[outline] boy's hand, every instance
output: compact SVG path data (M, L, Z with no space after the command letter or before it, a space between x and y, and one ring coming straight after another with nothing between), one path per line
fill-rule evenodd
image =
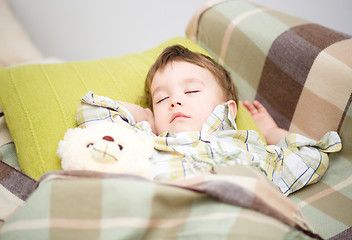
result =
M245 106L252 116L254 120L264 135L267 132L274 128L278 128L277 124L275 122L264 106L259 102L255 100L253 104L247 100L241 103Z
M241 103L245 106L252 116L254 120L263 134L268 144L276 144L282 139L287 136L289 132L285 130L278 127L274 120L263 105L259 102L255 100L253 104L247 100Z

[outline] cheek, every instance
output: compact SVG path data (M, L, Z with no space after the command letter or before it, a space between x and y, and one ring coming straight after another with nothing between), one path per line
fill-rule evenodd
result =
M209 106L208 107L200 108L199 109L198 113L197 113L199 121L203 122L212 114L213 110L213 108Z
M155 109L154 107L154 120L156 125L161 124L164 120L166 117L165 111L163 111L160 107L156 107Z
M154 111L154 122L157 136L158 135L162 133L167 130L168 130L168 119L164 112L164 114L163 115L163 111Z
M198 109L195 111L197 111L198 119L206 120L212 113L214 111L215 107L222 103L223 102L219 102L209 101L209 99L204 99L204 101L198 104L194 109Z

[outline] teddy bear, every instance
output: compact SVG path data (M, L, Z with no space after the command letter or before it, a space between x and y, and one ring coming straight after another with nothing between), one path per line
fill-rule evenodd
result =
M142 132L138 132L131 128L122 124L109 122L95 123L85 128L72 128L67 130L63 139L59 143L57 153L61 160L61 165L64 170L92 170L113 173L135 174L149 179L153 178L152 166L150 160L154 150L153 145L153 140Z

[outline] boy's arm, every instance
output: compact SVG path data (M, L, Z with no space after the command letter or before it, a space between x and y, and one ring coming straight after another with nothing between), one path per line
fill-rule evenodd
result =
M251 114L254 120L263 134L267 142L267 144L271 145L275 145L281 140L286 137L289 133L288 131L278 127L277 125L271 116L267 111L265 107L259 102L255 100L252 105L252 103L248 101L244 101L243 104L248 110Z
M154 133L156 132L155 129L154 117L152 111L148 108L144 108L136 104L134 104L126 102L119 101L119 103L120 103L126 107L131 113L135 119L136 122L146 121L149 122L150 125L152 129L153 134Z

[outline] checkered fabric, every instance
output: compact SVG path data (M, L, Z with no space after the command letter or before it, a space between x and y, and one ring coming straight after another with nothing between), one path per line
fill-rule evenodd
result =
M339 151L341 147L341 142L337 132L329 132L318 142L298 134L290 134L278 144L269 146L263 143L257 133L251 130L236 130L235 116L227 104L217 106L202 127L201 131L174 133L166 132L156 137L152 132L149 124L145 122L137 124L128 109L118 102L103 96L89 92L82 98L76 119L78 126L83 126L101 121L127 122L139 130L145 131L153 137L155 152L152 158L156 181L167 182L182 178L188 178L211 173L216 166L249 165L259 169L276 185L287 195L319 180L324 174L327 168L329 160L326 153Z
M350 36L300 18L283 13L251 2L240 0L216 1L208 1L194 16L187 29L187 35L204 48L230 71L233 79L239 90L240 99L258 100L263 103L280 127L318 140L326 131L337 131L342 139L343 147L342 152L330 154L330 164L326 174L318 184L314 184L290 196L294 200L299 203L305 216L313 227L325 238L330 238L335 236L352 235L352 105L352 40Z
M235 166L227 169L216 169L221 175L207 175L181 181L177 183L169 184L156 183L133 175L112 174L89 171L60 171L48 173L41 179L37 188L27 200L25 204L0 227L0 238L4 240L11 239L116 239L227 239L261 239L265 236L270 239L276 240L293 239L320 239L305 222L296 204L285 197L261 174L252 168L243 166Z

